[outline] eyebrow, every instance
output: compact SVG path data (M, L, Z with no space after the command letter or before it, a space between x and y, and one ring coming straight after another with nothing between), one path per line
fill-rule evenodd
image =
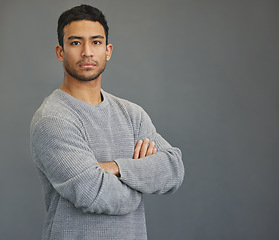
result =
M78 36L71 36L67 38L69 39L67 40L78 39L82 39L80 40L84 39L84 37ZM96 36L91 36L90 39L98 39L99 38L104 39L104 36L100 35L94 35Z

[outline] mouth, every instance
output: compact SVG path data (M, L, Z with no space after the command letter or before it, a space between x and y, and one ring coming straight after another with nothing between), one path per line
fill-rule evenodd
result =
M81 68L88 69L92 68L96 66L97 66L97 64L93 62L81 62L79 65Z

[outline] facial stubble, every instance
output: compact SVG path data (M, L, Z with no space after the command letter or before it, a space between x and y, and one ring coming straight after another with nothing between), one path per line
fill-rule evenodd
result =
M71 68L68 62L69 61L64 61L64 67L66 72L72 77L80 81L92 81L98 78L104 71L106 67L106 61L107 63L106 59L105 62L104 66L98 69L98 71L87 77L83 75L78 73L75 69ZM87 72L92 71L92 69L83 69L83 71ZM96 61L93 62L97 65L96 66L94 66L98 68L100 64ZM80 62L79 62L75 65L79 66Z

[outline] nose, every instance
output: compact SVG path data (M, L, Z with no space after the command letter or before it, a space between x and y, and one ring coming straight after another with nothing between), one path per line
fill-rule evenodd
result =
M92 48L89 43L84 43L84 45L82 51L82 56L85 57L93 57L93 52Z

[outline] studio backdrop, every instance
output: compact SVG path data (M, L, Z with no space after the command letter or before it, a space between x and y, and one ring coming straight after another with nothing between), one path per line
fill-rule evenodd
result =
M182 186L174 195L162 196L144 196L149 240L278 240L279 202L278 174L279 136L279 80L279 1L273 0L170 0L134 1L126 0L58 1L13 0L1 1L0 14L0 102L1 120L0 151L1 155L0 168L0 238L4 240L39 240L46 212L41 183L30 153L29 127L32 116L45 97L61 85L63 78L63 68L55 55L57 19L62 12L80 3L88 3L102 10L107 18L110 29L109 40L114 46L113 54L102 77L102 88L106 91L141 105L150 116L159 133L173 145L181 148L186 172Z

